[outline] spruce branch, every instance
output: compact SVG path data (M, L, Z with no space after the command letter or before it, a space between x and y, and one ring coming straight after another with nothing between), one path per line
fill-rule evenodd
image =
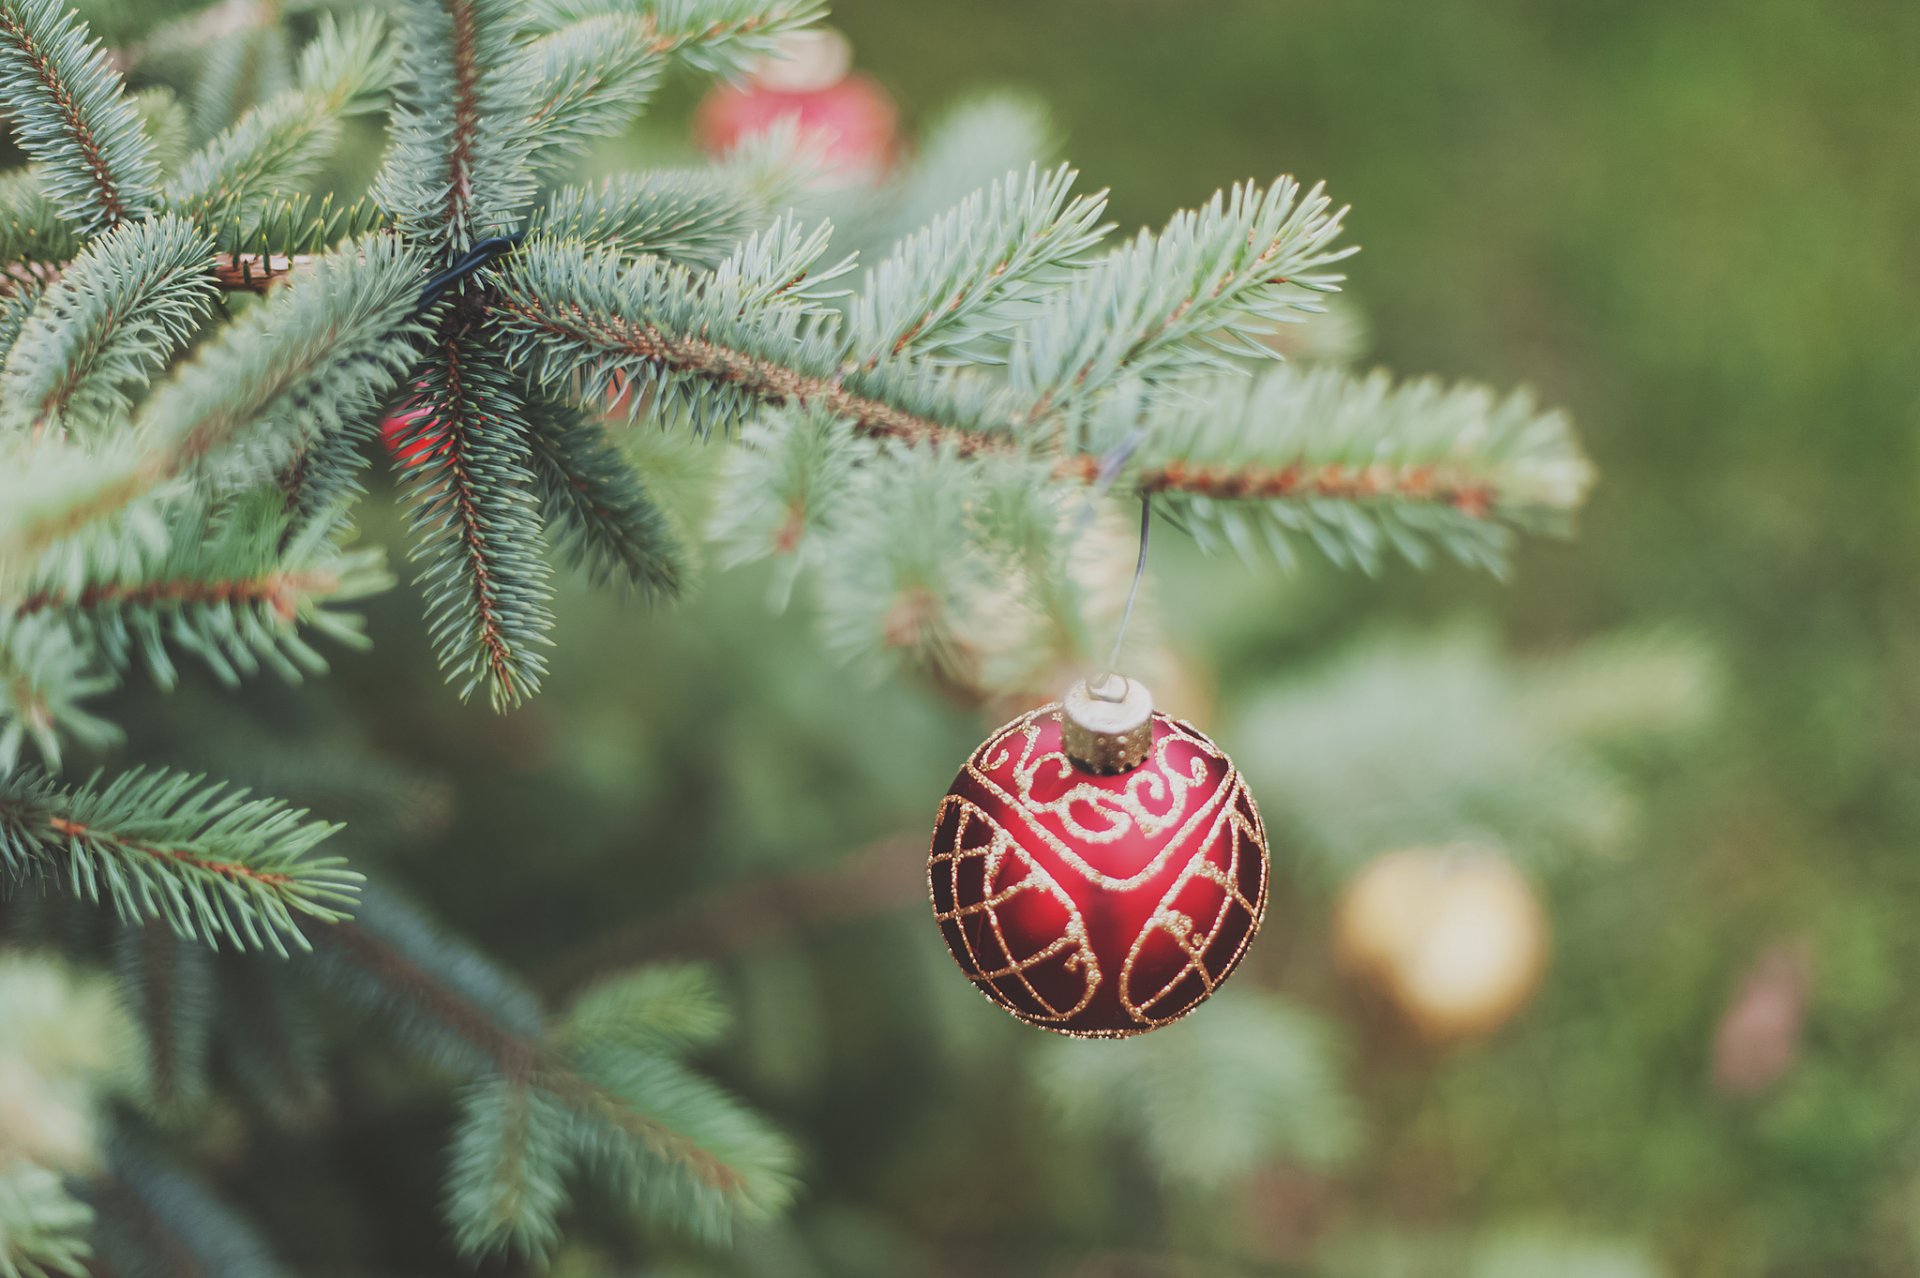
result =
M569 1115L564 1105L550 1093L521 1078L495 1073L465 1087L459 1098L460 1116L451 1150L445 1213L459 1249L468 1256L510 1251L544 1261L560 1240L557 1216L571 1201L566 1183L576 1169L577 1153L569 1141Z
M713 1014L688 1013L693 989L680 979L588 996L556 1035L547 1035L538 1006L518 984L387 896L370 892L356 922L328 930L319 943L320 970L329 984L362 1010L376 1013L428 1058L475 1079L464 1094L447 1205L463 1246L473 1252L542 1246L566 1197L558 1181L576 1161L650 1213L720 1236L735 1217L760 1218L781 1208L790 1193L791 1148L731 1096L687 1070L669 1051L677 1036L701 1033Z
M79 250L80 240L62 219L58 209L42 190L38 173L32 167L0 173L0 263L6 264L0 278L0 293L15 287L20 280L42 278L24 267L33 264L68 260Z
M499 72L501 111L521 122L517 148L522 162L539 174L552 173L598 138L616 135L638 116L656 88L665 62L644 19L631 13L609 13L576 21L558 30L542 34L521 46Z
M265 293L271 286L308 265L341 240L383 228L381 211L363 200L336 206L329 195L317 202L303 194L266 201L216 217L206 227L218 247L210 266L212 284L228 292ZM17 298L58 282L70 263L71 254L64 258L21 260L0 265L0 305L11 316ZM0 326L0 354L11 344L12 333Z
M406 0L401 26L400 63L409 73L396 94L389 153L374 184L374 200L393 217L404 237L436 258L450 261L478 240L505 230L532 191L533 176L525 168L527 123L513 118L505 83L495 73L514 53L514 40L526 15L516 0Z
M773 50L780 36L816 23L826 10L823 0L642 0L640 18L646 35L648 51L656 55L672 55L693 68L710 74L733 75ZM601 16L631 12L631 0L534 0L531 21L540 29L551 30Z
M952 443L963 452L994 446L993 437L1019 416L1016 406L982 379L946 373L906 361L888 361L871 370L843 367L844 344L831 318L814 314L812 306L785 296L749 296L736 286L744 276L702 275L654 258L625 263L618 253L540 238L523 245L498 273L501 295L493 310L511 356L545 384L564 385L584 403L606 403L628 385L657 393L660 411L686 411L702 426L726 428L762 404L816 405L870 436Z
M555 1036L563 1043L623 1045L646 1050L684 1051L709 1046L723 1037L733 1022L712 969L702 963L656 963L599 979L574 997Z
M952 208L1010 172L1023 172L1034 163L1044 166L1059 151L1060 134L1044 101L1026 92L995 89L964 96L939 110L926 124L911 155L901 165L897 176L877 194L879 207L834 207L835 223L850 232L863 257L879 261Z
M121 734L114 724L88 711L82 703L111 689L117 681L96 667L93 656L57 618L26 619L0 608L0 776L17 768L24 745L31 743L46 768L59 769L64 738L91 750L118 743Z
M826 643L839 654L893 664L903 656L920 663L945 684L975 687L981 679L980 654L965 625L981 600L992 597L995 567L973 534L973 511L980 469L952 448L910 448L894 444L881 465L860 470L829 529L830 545L822 555L821 611Z
M709 533L721 550L723 566L732 567L773 556L781 562L774 589L774 604L784 607L801 570L822 563L823 538L855 495L854 478L861 468L877 462L877 445L850 431L829 412L783 406L763 412L743 430L739 446L729 453Z
M854 357L869 367L906 352L951 353L984 336L1008 334L1022 299L1049 285L1096 244L1109 228L1099 223L1105 207L1105 193L1068 198L1076 173L1065 165L1043 172L1036 164L1023 173L1013 172L976 192L899 245L869 276L850 316Z
M287 942L308 949L296 915L328 923L344 918L361 878L336 857L311 856L314 847L337 829L271 799L248 799L246 792L166 770L133 770L103 785L98 774L80 786L65 786L30 770L0 778L0 870L14 887L42 877L59 876L76 897L110 903L126 924L162 919L182 938L288 953Z
M790 203L802 191L802 178L816 162L806 139L790 122L743 141L717 163L703 168L615 174L592 186L566 186L553 193L533 224L538 234L558 240L578 240L629 257L653 255L693 269L713 269L751 233L770 222L774 209Z
M537 489L552 540L566 563L583 568L595 584L618 582L654 597L677 594L686 572L685 552L669 519L648 495L632 467L607 434L604 426L565 406L537 400L527 407L531 456Z
M70 426L93 426L132 407L129 389L143 386L189 338L208 313L213 293L213 243L193 224L170 214L117 226L92 241L45 292L22 327L0 372L0 430L54 431Z
M153 148L108 56L61 0L0 0L0 93L20 147L37 163L39 183L62 218L84 237L121 222L145 217L153 211L160 174Z
M766 220L765 210L704 170L681 173L616 175L590 187L565 187L552 194L536 225L542 235L594 244L629 258L650 254L695 269L709 269L718 264L744 237Z
M307 441L360 419L393 384L411 358L412 310L417 298L421 259L393 237L364 236L314 260L296 283L275 292L201 347L196 357L147 397L127 438L108 450L79 454L61 447L17 448L11 471L0 467L0 488L19 492L19 503L0 504L0 565L32 564L102 521L127 516L166 485L193 471L205 475L215 488L239 488L272 475ZM86 580L85 556L67 555L65 581Z
M82 1278L89 1273L88 1260L92 1253L87 1237L95 1217L89 1207L72 1193L57 1172L28 1164L0 1170L0 1278Z
M1143 230L1133 241L1079 274L1024 326L1008 361L1012 383L1055 404L1082 402L1128 376L1155 382L1226 367L1225 353L1272 355L1248 340L1250 330L1287 319L1293 313L1313 309L1310 292L1331 291L1342 277L1324 269L1357 250L1331 248L1343 217L1318 185L1303 195L1293 178L1281 178L1263 190L1250 182L1218 194L1202 209L1179 212L1157 237Z
M668 1054L633 1050L625 1045L602 1043L575 1048L572 1068L544 1079L573 1114L583 1163L652 1219L677 1224L707 1238L726 1240L736 1220L768 1220L783 1210L793 1195L794 1152L786 1140L728 1093Z
M318 165L337 144L343 119L380 108L395 71L391 42L377 16L361 14L340 25L324 15L316 38L301 51L296 85L258 105L195 153L166 187L167 204L209 226L226 219L253 220L276 199L284 200L289 189L310 178Z
M833 263L821 265L831 241L831 225L822 222L809 226L796 214L784 214L762 229L750 234L702 280L702 290L718 301L735 306L739 311L837 317L839 311L830 303L847 295L845 288L827 288L854 270L855 259L849 255Z
M169 649L192 653L229 686L266 665L290 681L326 670L326 660L307 640L303 630L350 647L365 646L357 616L336 609L391 584L377 549L345 550L332 539L333 524L317 520L300 529L283 528L276 494L258 493L217 513L194 511L175 516L166 553L129 574L95 576L78 590L48 587L30 589L18 602L0 605L0 616L57 618L86 650L99 653L113 671L141 664L162 687L172 687L178 677Z
M314 527L333 527L366 491L360 479L368 466L367 445L379 434L373 414L361 414L301 448L280 471L275 480L283 521L280 534L280 548L283 555L294 540Z
M1152 410L1134 418L1121 397L1093 419L1094 451L1064 461L1055 472L1090 481L1096 477L1096 455L1130 440L1137 444L1117 480L1129 488L1166 495L1169 513L1185 518L1202 538L1247 552L1260 537L1285 560L1293 537L1304 534L1336 562L1375 569L1388 548L1424 565L1435 546L1460 560L1499 571L1512 530L1555 530L1582 501L1592 475L1563 414L1541 411L1524 391L1503 397L1474 385L1448 386L1430 378L1399 384L1382 372L1360 377L1331 369L1276 367L1254 378L1230 374L1190 385L1192 396L1163 397Z
M0 595L14 599L31 584L78 591L95 576L134 573L166 548L167 524L161 503L138 498L153 489L143 449L117 432L99 444L85 447L65 438L0 437Z
M483 686L494 709L509 709L537 691L546 667L541 649L550 644L551 593L526 416L502 360L475 322L475 313L463 297L447 309L397 445L409 462L400 472L409 496L419 583L425 591L429 630L442 666L464 699Z

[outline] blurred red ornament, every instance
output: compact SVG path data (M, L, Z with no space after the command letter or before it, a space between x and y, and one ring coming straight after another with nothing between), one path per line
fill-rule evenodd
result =
M851 48L839 33L818 29L794 34L742 84L718 84L699 104L694 123L695 140L710 154L721 154L785 121L793 121L802 137L820 148L824 161L835 177L864 183L882 177L894 161L898 146L898 110L892 98L873 78L850 70Z
M1266 836L1252 796L1226 754L1193 727L1153 711L1138 683L1139 703L1131 754L1116 761L1125 771L1101 772L1100 748L1114 742L1085 742L1086 684L1076 685L1067 700L1026 714L999 729L970 757L938 810L928 873L935 916L959 966L991 1000L1032 1025L1076 1036L1122 1037L1154 1029L1184 1015L1216 989L1237 965L1265 913L1268 874Z
M382 420L380 430L382 441L389 454L402 465L413 465L439 451L445 443L445 436L430 422L427 408L404 406L396 409Z

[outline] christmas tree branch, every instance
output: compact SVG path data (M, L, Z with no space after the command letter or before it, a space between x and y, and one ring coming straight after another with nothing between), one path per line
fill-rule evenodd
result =
M223 252L213 254L203 274L212 285L224 291L263 294L272 286L313 263L317 255L308 253L292 254L273 252ZM22 288L35 288L56 283L72 265L72 261L52 262L13 262L0 267L0 298L16 296Z
M213 255L209 269L213 285L225 291L264 294L273 285L309 267L339 240L380 228L377 211L360 202L340 209L324 199L316 212L308 198L301 196L255 207L241 216L230 216L216 223L212 232L216 243L229 246ZM38 288L56 283L73 263L72 258L36 258L0 264L0 301L37 293ZM0 352L10 347L13 338L0 328Z
M0 428L46 432L70 423L91 427L101 418L131 407L128 388L142 386L189 337L210 309L212 244L193 223L167 215L114 227L91 242L48 288L20 329L0 371Z
M814 24L826 11L821 0L651 0L642 16L652 53L673 55L696 69L716 74L736 74L757 58L770 52L779 36ZM583 4L583 0L557 0L556 7L570 9ZM584 0L584 8L607 8L603 0Z
M616 135L636 118L652 95L665 64L661 51L655 48L643 19L635 15L611 13L584 19L538 37L519 48L501 72L505 110L522 123L520 147L531 170L543 174L555 172L597 138Z
M58 619L87 651L99 653L112 669L122 670L139 660L162 686L170 687L178 678L168 651L175 647L197 654L222 681L232 684L266 663L290 680L326 670L326 663L301 634L304 628L351 647L364 645L357 617L330 608L378 591L391 584L377 550L345 551L332 540L330 524L315 522L282 536L277 495L260 492L215 514L178 515L169 529L167 553L124 574L92 574L82 582L31 585L18 600L0 607L21 619L45 615Z
M24 1162L0 1170L0 1273L12 1278L53 1278L54 1274L82 1278L90 1272L91 1248L87 1238L95 1219L92 1210L75 1195L56 1172Z
M30 742L47 768L59 768L64 738L91 749L115 744L121 737L115 725L90 713L81 703L112 688L117 681L94 667L93 656L75 643L72 632L52 618L28 619L12 615L0 607L0 774L10 773L17 766L24 746Z
M278 291L230 325L146 399L129 437L115 452L76 457L72 447L20 447L0 474L7 501L0 503L0 565L30 564L93 525L122 513L196 467L227 485L240 486L283 467L302 442L366 413L411 358L410 325L419 285L419 258L391 237L363 236L314 261L299 284ZM77 564L68 579L85 576Z
M539 496L555 545L570 563L583 567L596 584L617 581L652 595L676 594L685 575L684 552L669 521L649 496L602 426L574 410L544 400L528 405L529 442Z
M524 171L525 152L512 143L525 133L524 124L495 109L508 104L494 101L492 73L511 55L523 15L513 0L408 0L402 11L400 64L410 73L395 97L389 154L375 182L374 199L392 215L405 237L435 257L450 260L478 239L501 230L514 216L517 196L530 190L531 175Z
M518 985L396 903L374 893L365 902L357 922L328 930L318 953L330 984L362 1009L379 1012L430 1058L460 1067L475 1080L464 1095L450 1181L449 1210L467 1250L484 1251L512 1245L539 1251L566 1196L557 1184L577 1160L641 1203L675 1207L675 1218L719 1232L733 1215L757 1215L784 1198L791 1151L730 1097L684 1070L632 1017L650 1014L646 1001L626 1001L628 1015L606 1024L606 1000L592 1002L556 1036L547 1035L537 1003Z
M1093 447L1057 456L1051 473L1056 480L1084 483L1118 479L1128 488L1219 502L1393 503L1444 508L1469 521L1526 520L1578 504L1585 470L1560 418L1542 418L1468 388L1445 395L1417 386L1393 392L1384 381L1277 370L1262 378L1220 376L1157 394L1136 392L1109 397L1099 415L1127 419ZM839 419L860 435L977 456L1017 455L1034 419L1010 397L997 401L1007 416L989 425L974 414L921 415L901 406L906 391L925 390L925 372L893 360L865 370L833 362L833 338L778 315L758 324L717 300L651 304L679 280L672 268L644 262L627 268L611 256L545 243L530 245L508 266L496 312L505 319L513 349L530 358L546 380L580 383L588 400L604 399L615 390L615 370L643 383L688 384L748 403L800 405ZM1109 476L1109 456L1138 431L1129 465ZM1159 338L1127 348L1159 351ZM1282 224L1303 224L1295 207Z
M179 935L217 945L222 938L241 947L269 946L284 956L288 941L306 949L295 915L330 923L342 918L361 878L337 858L308 855L336 826L302 820L305 814L198 778L161 770L135 771L102 786L97 777L76 788L27 771L0 778L0 871L17 884L58 870L76 897L110 901L123 921L164 920Z
M409 462L401 471L412 505L415 559L423 564L418 580L426 588L429 628L442 666L457 680L462 698L483 685L495 709L509 708L536 692L546 667L540 649L549 643L551 590L538 507L527 481L534 471L523 411L496 352L474 321L476 313L463 299L448 310L434 344L436 359L427 367L396 445Z
M233 604L266 606L277 615L290 620L299 612L305 602L334 595L341 588L341 576L334 570L299 571L276 568L252 575L220 579L194 580L165 580L89 585L77 597L48 592L30 594L16 609L23 616L50 609L65 612L96 612L124 608L189 608Z
M1324 269L1358 250L1332 248L1346 209L1335 210L1319 185L1303 195L1294 179L1284 177L1263 189L1250 182L1217 195L1202 209L1179 212L1157 237L1145 231L1053 293L1022 331L1009 357L1010 381L1054 404L1081 402L1129 377L1155 383L1224 367L1226 353L1272 355L1249 340L1252 330L1285 320L1293 312L1314 310L1311 294L1333 290L1342 277Z
M803 170L788 151L771 160L762 154L763 145L741 147L714 168L613 175L592 186L567 186L553 193L534 224L540 235L595 244L631 258L648 253L691 268L708 270L718 265L743 239L769 220L773 209L797 193L795 174ZM772 131L787 138L793 150L804 150L804 141L791 127Z
M337 142L343 118L379 108L395 71L392 48L378 19L361 14L342 26L324 16L317 36L301 53L297 85L250 109L240 120L193 155L167 186L167 204L209 225L229 218L255 216L266 202L284 196L289 187L306 180Z
M744 309L737 289L708 287L719 275L699 277L670 263L645 259L628 265L618 254L544 239L523 246L500 273L501 293L493 305L512 356L531 365L548 384L571 384L583 402L607 402L626 385L657 387L676 402L727 419L768 403L818 406L870 436L952 446L966 453L988 446L990 404L1009 417L1007 407L963 380L893 360L867 371L840 367L840 343L831 326L816 319L808 307L773 298Z
M1555 529L1581 504L1592 475L1563 414L1541 411L1525 393L1501 397L1482 387L1425 380L1397 382L1381 372L1359 378L1337 370L1277 367L1256 377L1226 376L1192 384L1190 398L1163 400L1148 412L1130 412L1123 396L1091 420L1096 452L1128 451L1116 482L1167 497L1165 508L1205 538L1222 540L1244 551L1261 538L1279 555L1291 557L1290 540L1303 534L1336 561L1374 568L1388 549L1425 564L1434 546L1466 562L1499 568L1512 529ZM1080 479L1094 474L1089 458L1070 460Z
M1050 286L1098 242L1109 228L1101 223L1106 193L1067 198L1077 173L1065 165L1044 172L1035 164L1023 174L1015 172L974 193L903 242L871 273L849 318L854 357L867 368L904 354L949 352L992 333L1004 340L1015 306L1034 289Z
M40 185L64 219L84 235L151 214L160 172L153 151L110 59L61 0L0 0L0 92L20 147L38 163Z

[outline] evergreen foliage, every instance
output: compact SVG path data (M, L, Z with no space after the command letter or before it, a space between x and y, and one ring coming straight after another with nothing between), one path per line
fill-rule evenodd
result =
M1048 668L1086 661L1104 596L1087 553L1130 497L1231 548L1316 546L1335 562L1375 569L1390 550L1423 564L1437 552L1498 569L1513 531L1561 527L1589 478L1565 421L1520 395L1271 365L1275 326L1313 316L1340 281L1342 214L1320 187L1248 182L1113 246L1102 194L1075 194L1076 172L1037 163L1044 130L1025 104L991 100L938 126L917 164L838 223L820 216L789 133L716 163L565 185L574 156L633 121L671 68L732 75L821 12L813 0L404 0L392 30L375 13L321 14L301 48L272 20L214 40L184 14L111 57L60 0L0 0L0 93L26 168L0 176L0 884L18 899L44 886L112 909L122 994L142 1034L150 1113L193 1110L219 1058L286 1117L320 1092L314 988L390 1029L399 1048L461 1087L444 1205L453 1236L466 1252L551 1253L576 1180L587 1177L646 1219L710 1238L778 1213L793 1193L794 1151L766 1122L688 1064L725 1026L717 995L697 972L643 969L550 1012L525 986L317 849L338 828L288 804L165 767L62 779L67 753L96 757L120 738L96 702L136 674L171 689L184 654L229 685L269 668L288 680L325 669L320 646L361 642L349 604L387 583L379 555L349 545L366 453L383 422L406 500L431 644L457 693L512 709L547 678L556 597L549 550L593 580L670 598L691 572L686 508L629 460L623 417L729 449L711 528L729 561L781 557L783 590L811 574L828 645L877 664L901 661L976 702ZM274 1272L261 1241L128 1123L90 1195L101 1254L131 1273L155 1231L208 1274ZM70 1271L87 1209L38 1178L0 1180L0 1275ZM386 155L361 201L311 191L329 157L386 112ZM198 68L191 108L164 91L130 93L119 69L149 58ZM1285 1009L1247 1008L1247 1044L1284 1038ZM1277 1118L1248 1129L1247 1156L1295 1137ZM276 970L201 945L292 956ZM1168 1039L1162 1073L1191 1073L1180 1039ZM1292 1095L1329 1095L1309 1060ZM1311 1157L1332 1166L1343 1148L1323 1130ZM986 636L1011 629L1031 650L1024 660ZM1221 1072L1249 1063L1207 1048Z

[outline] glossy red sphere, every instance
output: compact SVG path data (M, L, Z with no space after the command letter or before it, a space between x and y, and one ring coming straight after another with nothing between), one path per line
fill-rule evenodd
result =
M1129 772L1104 777L1081 769L1062 752L1058 706L1047 706L999 728L967 761L938 811L928 873L934 912L954 958L984 994L1020 1019L1061 1033L1116 1038L1151 1030L1184 1015L1216 989L1236 966L1265 914L1268 869L1264 828L1247 786L1223 751L1189 725L1156 713L1149 759Z

